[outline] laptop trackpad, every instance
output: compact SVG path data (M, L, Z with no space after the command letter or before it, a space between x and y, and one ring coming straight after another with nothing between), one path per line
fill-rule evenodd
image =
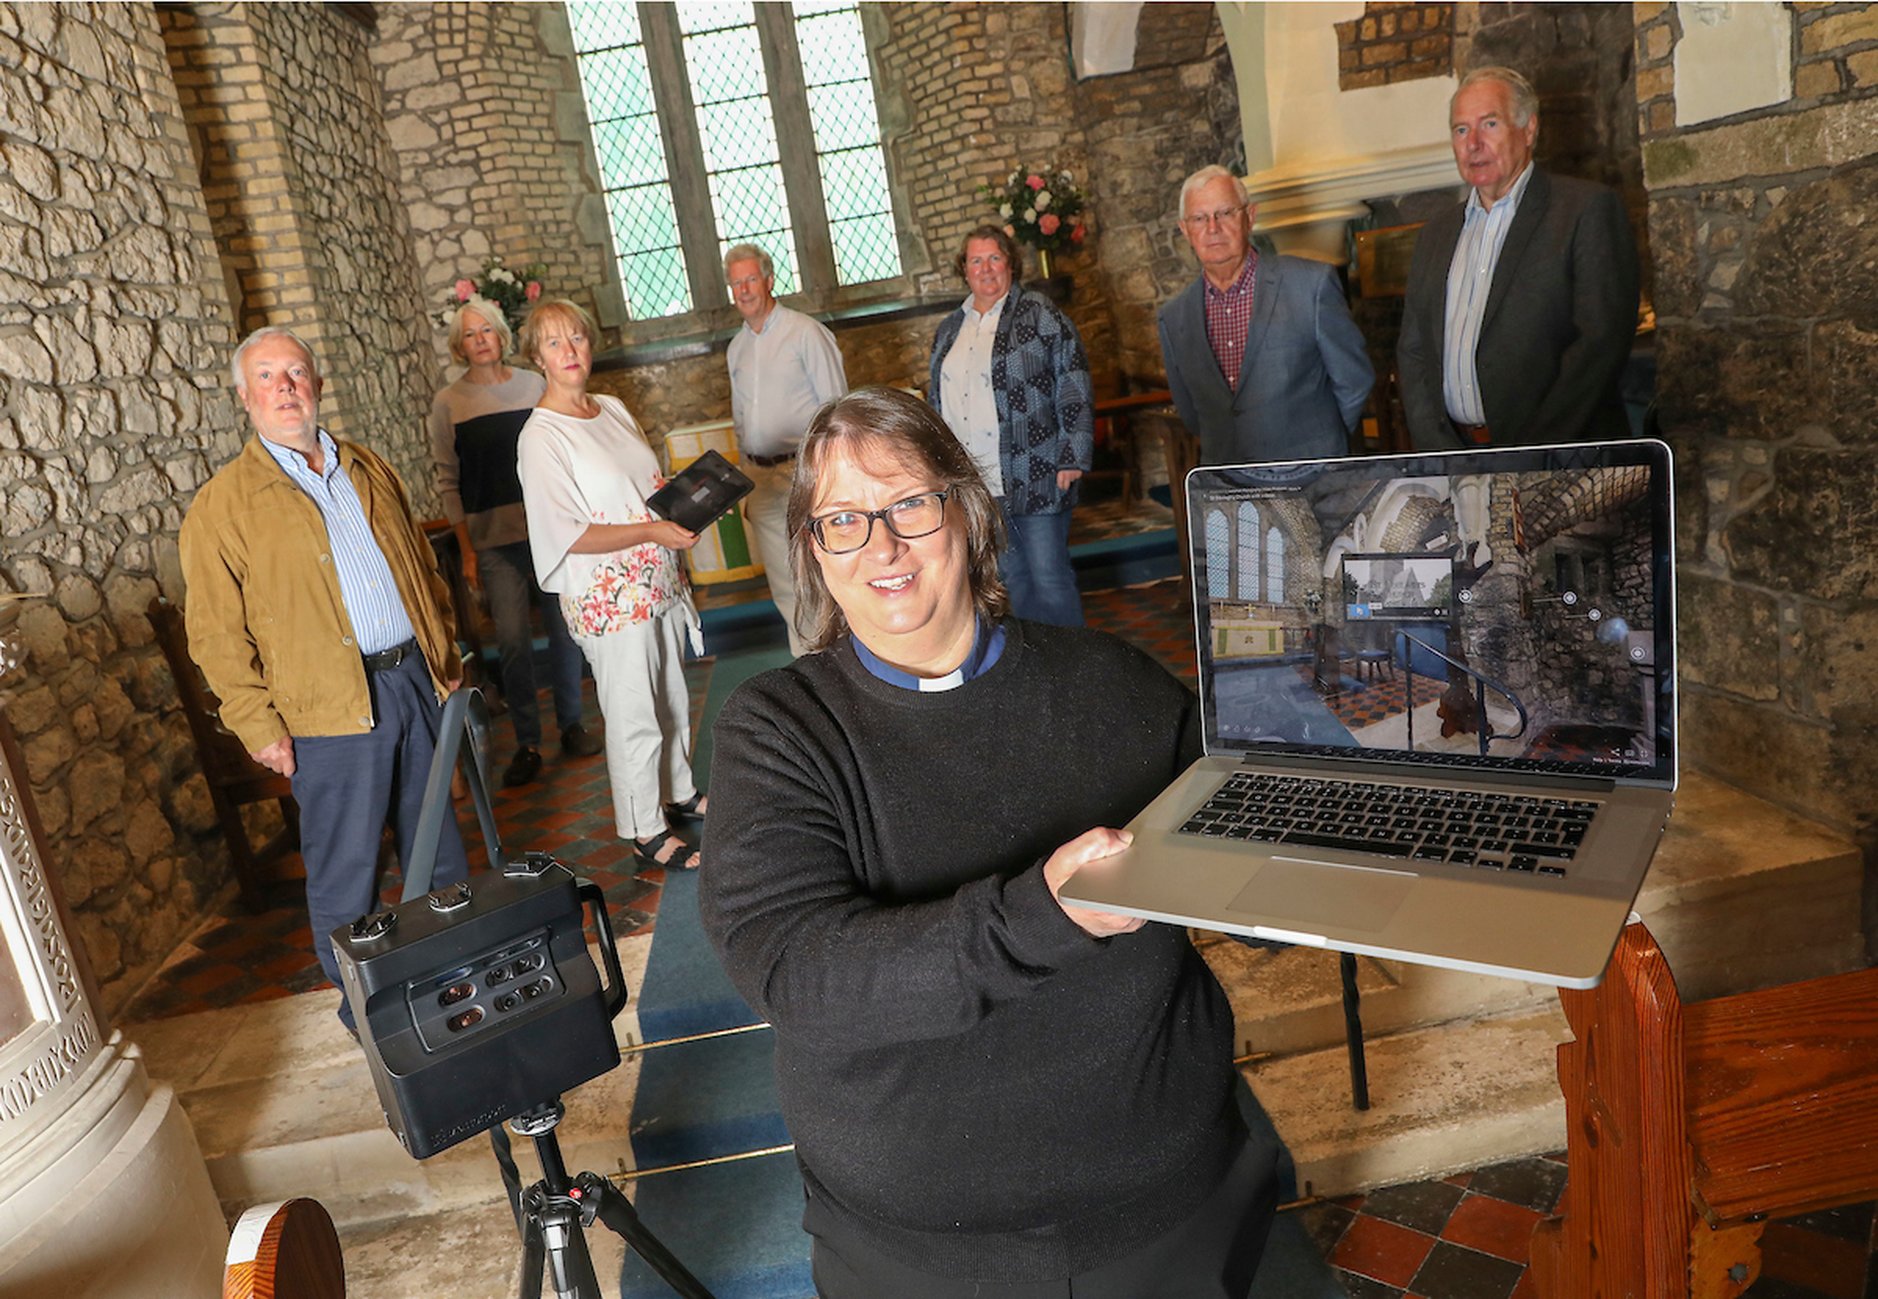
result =
M1286 927L1330 926L1368 931L1380 930L1391 918L1417 881L1413 875L1355 867L1295 864L1275 860L1263 865L1227 908L1231 911L1281 920Z

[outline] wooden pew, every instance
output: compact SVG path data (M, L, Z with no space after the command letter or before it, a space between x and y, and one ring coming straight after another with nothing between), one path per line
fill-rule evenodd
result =
M219 723L220 704L190 657L182 609L158 595L146 611L174 678L216 815L230 852L243 905L252 913L265 910L264 886L277 880L297 877L304 872L279 869L276 864L298 850L298 808L293 799L290 780L255 763L236 736ZM284 820L282 831L260 847L253 845L240 812L242 805L277 800Z
M1576 1040L1559 1047L1559 1072L1567 1110L1569 1176L1563 1213L1534 1229L1532 1277L1541 1299L1591 1299L1599 1297L1734 1299L1760 1275L1759 1239L1766 1221L1862 1201L1878 1195L1878 968L1684 1005L1662 953L1644 925L1634 922L1623 932L1598 989L1560 992Z

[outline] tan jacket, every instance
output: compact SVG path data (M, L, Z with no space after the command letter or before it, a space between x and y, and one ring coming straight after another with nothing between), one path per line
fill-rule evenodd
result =
M221 720L255 753L286 736L321 736L365 733L374 725L365 670L342 598L323 517L314 502L281 468L253 435L240 453L200 488L179 533L182 568L187 585L186 622L192 656L222 702ZM361 446L339 439L339 456L397 584L440 697L446 683L462 676L449 592L397 474L382 458Z

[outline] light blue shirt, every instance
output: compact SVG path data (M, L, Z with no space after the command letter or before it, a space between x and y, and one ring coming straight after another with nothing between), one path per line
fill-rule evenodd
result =
M1510 190L1489 209L1482 206L1478 192L1471 189L1464 211L1464 222L1447 277L1442 371L1444 400L1449 418L1464 425L1486 425L1487 419L1479 388L1476 355L1488 297L1500 253L1534 169L1530 160Z
M356 489L342 470L335 441L323 428L317 431L323 459L322 472L315 473L301 453L262 438L261 443L293 481L310 497L324 520L342 598L359 654L370 654L412 641L417 636L387 561L370 528Z

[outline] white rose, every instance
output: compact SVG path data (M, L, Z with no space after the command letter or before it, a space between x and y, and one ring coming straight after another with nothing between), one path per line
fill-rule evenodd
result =
M1022 215L1022 219L1027 223L1035 223L1036 219L1035 211L1027 210Z
M1007 185L1016 185L1022 178L1022 173L1018 171L1013 171L1008 178Z
M1034 207L1039 211L1047 211L1053 198L1049 190L1044 189L1037 192L1034 199Z
M1002 220L1008 221L1012 219L1013 215L1013 209L1010 203L1005 203L999 207L999 214Z
M491 270L490 278L498 282L513 284L516 280L514 274L501 266Z
M1068 171L1062 171L1058 177L1059 183L1063 185L1068 185L1073 183L1073 175Z

